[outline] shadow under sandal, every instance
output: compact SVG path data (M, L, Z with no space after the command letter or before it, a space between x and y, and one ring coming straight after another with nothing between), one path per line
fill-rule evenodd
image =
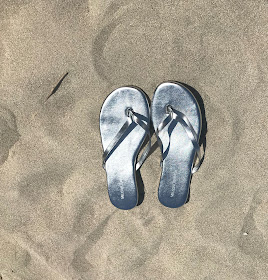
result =
M160 85L155 91L152 104L152 120L162 154L162 159L161 164L162 168L162 172L159 185L158 196L161 203L166 206L172 208L176 208L181 206L186 203L189 191L191 176L199 169L201 162L201 156L199 144L199 139L201 132L201 112L198 104L193 94L181 84L168 82ZM195 166L193 165L197 157L198 161Z
M138 196L136 175L136 171L141 167L149 152L151 143L149 137L149 143L138 161L137 157L146 136L149 136L149 126L150 114L148 101L144 93L140 90L130 87L122 87L114 91L108 96L103 104L100 114L100 132L104 151L103 158L103 166L107 174L108 192L112 204L118 208L126 210L135 207L138 201Z

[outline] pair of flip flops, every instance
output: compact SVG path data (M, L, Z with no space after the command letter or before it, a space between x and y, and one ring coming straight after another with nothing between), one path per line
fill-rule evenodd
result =
M148 99L144 92L139 89L132 87L125 87L119 88L114 91L108 96L103 104L100 115L100 132L104 151L103 156L103 166L107 173L108 191L110 199L113 205L120 209L130 209L136 206L138 202L138 192L136 176L138 171L144 162L149 153L151 147L150 132L150 122L152 121L159 145L161 149L162 159L161 164L162 170L158 193L159 200L164 205L171 208L176 208L181 206L186 203L188 197L191 175L197 171L200 166L201 158L199 143L202 122L200 108L193 94L185 87L181 84L177 83L166 82L158 86L154 94L150 109ZM147 146L138 160L138 155L145 140L147 135L150 138Z

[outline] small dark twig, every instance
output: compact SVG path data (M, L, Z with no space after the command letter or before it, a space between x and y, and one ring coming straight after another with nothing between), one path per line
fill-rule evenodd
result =
M46 99L45 102L56 92L65 78L68 74L68 72L64 74L60 79L56 85L52 90L51 92Z

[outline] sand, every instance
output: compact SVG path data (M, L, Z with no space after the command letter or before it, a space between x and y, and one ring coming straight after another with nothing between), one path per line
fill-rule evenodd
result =
M213 1L209 0L190 1L160 0L143 1L53 0L1 0L0 5L0 172L0 279L9 280L113 280L164 279L223 280L268 279L268 225L267 120L268 116L267 101L267 51L268 9L266 0ZM192 178L190 202L178 209L169 209L158 203L157 192L160 174L160 152L157 148L147 160L141 171L145 187L145 196L142 204L131 211L121 211L112 206L108 198L105 173L101 166L102 149L99 132L99 112L103 101L113 89L126 85L139 86L152 98L155 87L167 79L183 82L197 90L203 99L207 124L206 145L206 156L200 171ZM69 72L56 91L47 99L61 77Z

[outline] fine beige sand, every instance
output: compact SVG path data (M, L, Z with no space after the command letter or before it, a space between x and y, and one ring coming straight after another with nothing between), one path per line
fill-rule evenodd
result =
M268 279L268 206L267 141L268 137L267 52L268 9L266 0L177 1L173 0L116 0L0 0L0 229L0 279L7 280L163 280L225 280ZM145 187L145 198L141 205L130 211L117 210L109 201L105 173L101 166L102 149L99 132L99 112L103 101L113 89L126 85L139 86L152 98L155 87L166 80L175 80L188 84L199 92L204 102L207 125L206 157L201 169L192 179L190 202L178 209L167 209L158 202L157 193L160 174L160 152L156 148L144 165L141 172ZM47 98L62 76L68 72L61 84Z

